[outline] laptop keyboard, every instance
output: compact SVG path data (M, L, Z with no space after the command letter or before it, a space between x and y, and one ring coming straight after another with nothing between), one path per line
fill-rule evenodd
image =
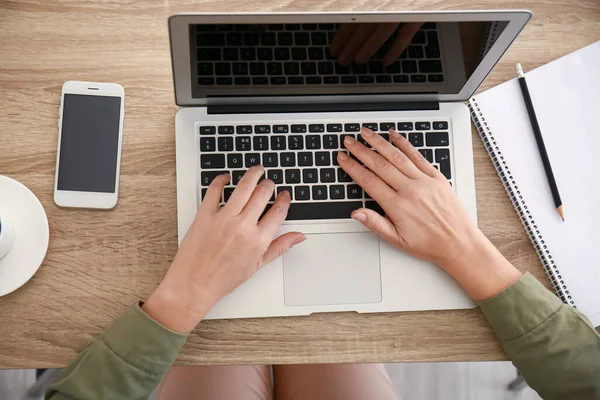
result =
M344 149L343 142L345 136L351 136L368 146L359 133L361 126L368 127L389 141L389 129L395 129L410 141L430 163L442 172L451 183L452 177L449 122L441 120L419 120L399 122L361 122L329 123L318 122L302 124L272 123L267 124L211 125L199 124L198 129L198 143L200 151L199 194L203 199L210 184L215 177L224 173L232 174L230 184L225 188L221 199L223 204L227 201L247 169L261 163L265 168L265 176L275 182L276 190L269 204L269 208L278 193L286 189L290 194L292 201L287 220L347 219L353 210L363 207L370 208L383 214L383 210L337 164L337 152Z
M388 40L366 64L341 65L329 51L331 43L337 31L337 24L273 24L256 26L246 25L196 25L195 52L197 59L198 86L263 85L318 85L325 84L344 85L441 82L445 81L436 23L426 23L414 36L411 43L398 60L388 66L384 66L383 59L395 39L394 34Z

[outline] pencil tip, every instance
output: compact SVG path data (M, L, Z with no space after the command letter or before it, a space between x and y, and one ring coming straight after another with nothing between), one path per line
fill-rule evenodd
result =
M557 206L557 210L563 222L564 222L564 214L563 207L561 204L558 208Z

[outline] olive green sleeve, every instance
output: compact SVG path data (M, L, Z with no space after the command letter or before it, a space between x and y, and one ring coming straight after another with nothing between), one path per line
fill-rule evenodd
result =
M519 281L495 296L478 304L493 328L505 351L530 386L544 399L600 399L600 337L586 317L573 308L563 303L530 274L526 273Z
M184 345L188 335L176 333L159 324L143 312L139 305L135 305L114 320L110 326L87 346L65 369L59 380L50 386L44 398L53 400L66 399L109 399L113 400L126 399L147 399L149 395L158 385Z

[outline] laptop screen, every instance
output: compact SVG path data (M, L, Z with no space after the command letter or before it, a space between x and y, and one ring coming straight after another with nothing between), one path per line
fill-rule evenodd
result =
M242 96L356 94L458 94L507 25L508 21L480 21L405 23L310 23L298 24L193 24L189 25L192 93L194 99Z

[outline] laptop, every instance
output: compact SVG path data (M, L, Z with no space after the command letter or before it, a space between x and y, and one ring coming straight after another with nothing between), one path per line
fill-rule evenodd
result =
M264 165L267 177L275 182L276 192L288 190L292 198L289 214L279 233L298 231L305 233L308 239L268 265L217 304L205 318L236 318L302 315L323 312L353 311L362 313L473 308L474 304L456 282L437 265L421 261L395 248L350 218L350 212L362 206L384 212L336 163L336 153L343 150L343 139L346 134L360 139L360 126L367 126L388 140L390 128L402 133L443 174L475 221L476 208L470 116L465 101L473 94L532 16L528 11L473 11L465 12L393 12L182 14L168 19L176 104L181 107L176 116L176 142L178 233L180 243L191 224L211 180L225 171L232 175L231 184L225 188L221 202L225 203L246 170L255 163ZM357 61L352 49L364 47L371 58ZM387 32L373 40L374 32Z

